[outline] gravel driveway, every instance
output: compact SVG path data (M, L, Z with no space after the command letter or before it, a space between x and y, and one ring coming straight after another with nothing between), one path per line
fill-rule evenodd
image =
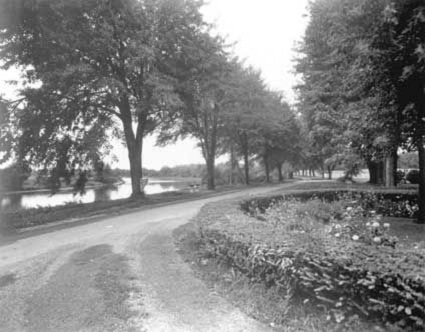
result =
M246 316L217 295L210 292L200 280L196 279L190 269L177 253L172 240L172 230L185 223L197 213L202 205L208 202L250 194L258 194L279 189L275 186L257 188L211 198L175 204L116 216L87 224L53 231L43 230L43 234L28 234L26 238L5 242L0 247L0 331L215 331L268 331L266 327Z

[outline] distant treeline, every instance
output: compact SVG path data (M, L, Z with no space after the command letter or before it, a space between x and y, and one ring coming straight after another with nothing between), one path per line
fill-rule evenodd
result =
M187 165L180 165L172 167L166 166L163 167L159 170L155 170L143 168L142 173L144 178L162 178L166 177L185 178L199 178L203 184L207 184L207 169L205 164L191 164ZM220 185L231 184L245 183L244 173L237 160L232 168L229 162L220 163L215 166L215 174L216 184ZM263 182L267 179L263 168L260 163L253 161L250 163L252 182ZM130 171L126 169L110 169L108 171L111 177L130 177ZM270 175L271 180L278 179L277 171L273 171ZM282 167L285 174L293 168L286 164Z
M206 169L205 165L199 164L191 164L189 165L181 165L172 167L164 166L160 170L156 170L144 168L142 170L143 177L173 177L196 178L201 178ZM112 169L111 171L114 176L123 177L130 177L130 170L124 169L120 169Z

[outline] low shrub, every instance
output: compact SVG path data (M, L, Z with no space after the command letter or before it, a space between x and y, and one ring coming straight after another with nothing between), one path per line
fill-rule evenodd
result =
M359 203L364 210L374 210L377 214L381 214L385 216L400 217L415 217L418 211L418 198L416 193L384 192L378 192L351 190L324 190L320 191L308 191L294 192L283 195L277 195L270 197L264 197L243 201L241 204L241 209L252 216L259 212L262 213L273 203L288 199L295 198L303 202L316 198L324 202L349 201L354 201Z
M396 184L405 183L406 181L406 173L402 170L397 170L395 178L396 182Z
M404 329L421 330L425 329L425 256L423 252L406 248L399 249L394 245L384 245L386 227L381 223L378 228L370 224L362 229L353 227L342 228L340 236L335 236L335 224L342 225L355 215L364 218L362 210L355 211L346 208L346 213L339 222L332 220L314 224L315 217L308 215L301 217L297 214L296 201L281 202L283 209L275 209L274 216L266 208L260 218L253 218L240 211L238 202L224 202L207 205L201 211L197 219L200 225L203 240L210 253L240 271L254 282L260 282L270 287L277 287L282 297L300 300L323 308L329 312L329 318L343 324L359 317L376 319L399 326ZM264 198L254 200L257 209L264 202ZM370 222L379 222L378 214ZM380 244L372 239L381 237ZM283 212L289 208L290 213L286 216ZM251 206L246 200L242 205Z
M407 173L406 178L406 180L413 184L419 184L420 177L419 172L419 170L411 170Z

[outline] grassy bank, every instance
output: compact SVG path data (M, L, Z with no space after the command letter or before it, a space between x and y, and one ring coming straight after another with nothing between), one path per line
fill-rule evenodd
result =
M65 220L87 218L107 214L109 215L122 213L133 209L147 207L154 205L166 203L171 203L176 201L196 199L230 191L246 188L243 184L233 186L219 186L216 190L212 191L204 189L197 191L191 192L187 190L159 193L161 194L148 195L143 198L135 199L130 198L107 201L101 201L90 203L71 203L59 206L28 209L6 210L0 211L0 220L3 228L12 229L21 229ZM265 184L257 184L256 187Z

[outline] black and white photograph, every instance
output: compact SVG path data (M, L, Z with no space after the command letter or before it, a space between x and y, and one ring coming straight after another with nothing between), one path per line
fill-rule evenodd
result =
M425 331L425 0L0 0L0 332L414 332Z

